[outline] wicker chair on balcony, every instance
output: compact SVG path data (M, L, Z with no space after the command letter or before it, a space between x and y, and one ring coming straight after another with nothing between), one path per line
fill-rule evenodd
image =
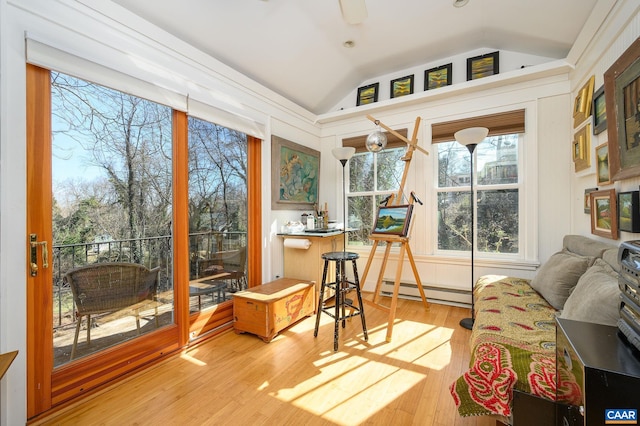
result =
M64 281L68 283L71 288L76 309L77 324L70 359L74 359L78 340L82 317L87 316L87 344L90 344L91 315L100 314L124 310L129 310L128 315L135 316L138 334L140 331L140 312L145 309L149 309L152 303L155 313L155 324L158 328L158 315L156 299L158 288L158 279L159 267L150 270L143 265L132 263L112 262L88 265L71 270L64 275Z

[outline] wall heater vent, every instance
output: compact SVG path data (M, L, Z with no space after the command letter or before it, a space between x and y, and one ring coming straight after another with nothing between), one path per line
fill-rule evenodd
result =
M427 299L430 303L438 303L466 307L470 307L471 303L471 294L470 290L464 290L453 288L423 284L423 288L425 292ZM421 300L419 292L416 283L400 282L399 297L411 300ZM392 296L393 292L394 280L388 279L383 279L381 290L381 294L385 296Z

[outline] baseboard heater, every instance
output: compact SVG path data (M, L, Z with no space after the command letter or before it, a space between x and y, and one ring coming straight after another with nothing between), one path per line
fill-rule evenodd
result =
M471 295L470 291L461 289L427 285L423 284L422 286L428 301L434 303L438 303L466 307L470 307L471 301ZM398 297L413 300L421 300L420 294L416 283L401 282ZM393 293L394 281L390 279L382 279L381 295L391 297Z

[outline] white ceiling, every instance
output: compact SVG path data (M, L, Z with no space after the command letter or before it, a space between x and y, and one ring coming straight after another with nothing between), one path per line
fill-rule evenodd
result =
M566 57L598 0L471 0L462 8L453 7L453 0L366 0L368 16L361 24L349 25L342 19L339 0L114 0L113 1L310 111L317 114L325 113L364 82L379 76L481 48L518 52L557 59ZM352 40L356 45L349 49L342 46L346 40Z

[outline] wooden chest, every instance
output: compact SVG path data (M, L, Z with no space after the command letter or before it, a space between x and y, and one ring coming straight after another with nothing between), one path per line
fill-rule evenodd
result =
M270 342L280 331L301 319L313 314L315 310L315 286L313 282L294 279L283 278L233 294L234 328L236 333L248 332L259 336L266 342Z

